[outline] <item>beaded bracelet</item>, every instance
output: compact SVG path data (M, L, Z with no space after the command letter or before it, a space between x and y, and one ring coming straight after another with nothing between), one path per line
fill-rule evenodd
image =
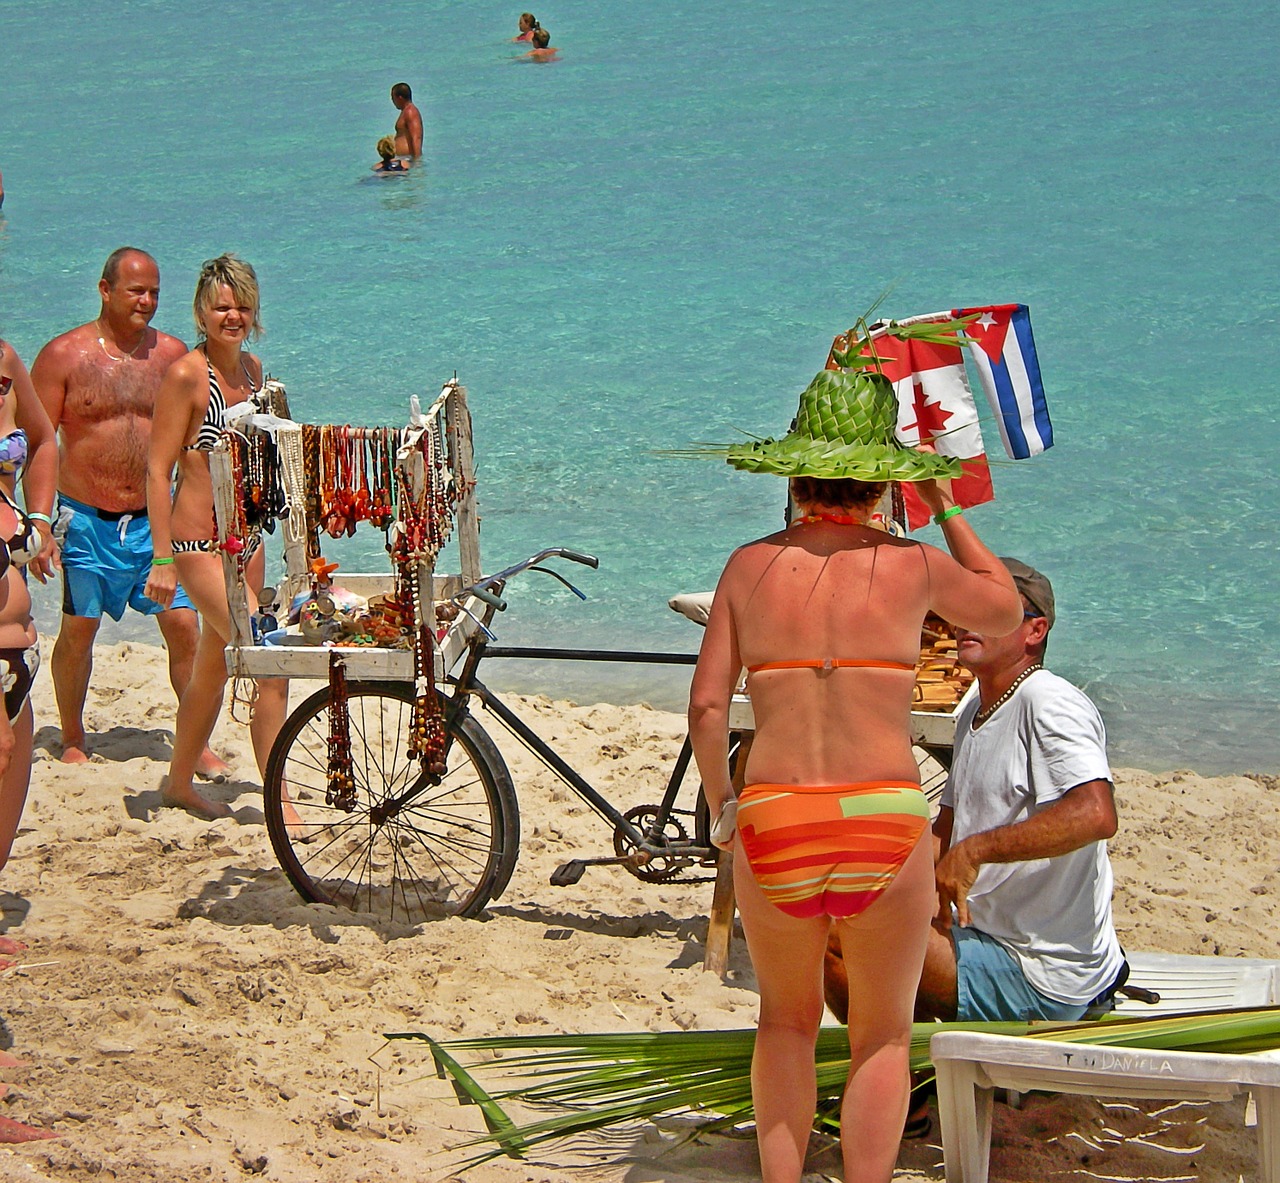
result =
M168 557L153 557L151 561L151 566L155 567L159 566L170 565L174 563L174 558L170 556Z
M952 518L959 515L963 512L963 507L959 505L954 505L934 515L933 520L935 524L941 525Z

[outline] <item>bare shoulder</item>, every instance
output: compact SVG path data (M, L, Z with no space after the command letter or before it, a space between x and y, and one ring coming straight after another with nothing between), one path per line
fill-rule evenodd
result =
M207 379L207 372L204 354L197 350L191 350L176 359L169 367L165 375L165 384L171 388L195 392Z
M252 379L255 386L260 386L264 380L264 370L260 359L255 354L249 353L245 353L243 357L243 361Z
M168 363L172 363L190 352L183 341L170 335L157 331L157 338L153 353L155 357Z
M39 351L34 364L46 373L66 373L81 359L90 348L96 347L96 326L91 322L70 330L53 338Z

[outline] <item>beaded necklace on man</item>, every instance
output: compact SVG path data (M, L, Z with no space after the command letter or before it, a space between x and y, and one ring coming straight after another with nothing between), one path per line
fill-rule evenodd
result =
M983 725L1001 706L1008 702L1021 684L1033 673L1043 668L1042 664L1037 662L1023 670L1003 693L988 707L982 708L975 714L971 724L971 729L976 729Z

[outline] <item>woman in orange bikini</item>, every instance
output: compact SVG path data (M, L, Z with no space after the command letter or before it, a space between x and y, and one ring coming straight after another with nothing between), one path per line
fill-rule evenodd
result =
M718 845L735 853L735 891L761 998L752 1075L763 1183L796 1183L801 1176L816 1105L814 1047L822 1010L822 962L830 925L838 925L856 1007L849 1019L851 1066L842 1106L842 1141L846 1183L891 1179L908 1103L908 1055L913 1003L936 899L928 812L911 746L909 716L923 617L930 611L974 631L1004 636L1022 621L1022 605L1005 568L980 541L951 498L948 477L958 474L958 462L900 446L894 438L897 404L889 382L874 371L823 371L804 392L795 429L786 437L728 449L729 462L740 468L787 475L798 513L786 530L737 549L720 579L691 689L690 730ZM938 521L951 554L869 527L871 515L889 480L912 481ZM728 701L744 666L757 725L740 799L732 800L727 741Z

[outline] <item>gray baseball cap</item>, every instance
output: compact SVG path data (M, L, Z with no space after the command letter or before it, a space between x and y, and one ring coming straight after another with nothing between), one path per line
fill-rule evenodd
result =
M1049 628L1053 627L1055 620L1055 603L1053 589L1047 577L1027 564L1015 558L1001 557L1000 561L1005 565L1013 578L1018 591L1038 614L1047 620Z

